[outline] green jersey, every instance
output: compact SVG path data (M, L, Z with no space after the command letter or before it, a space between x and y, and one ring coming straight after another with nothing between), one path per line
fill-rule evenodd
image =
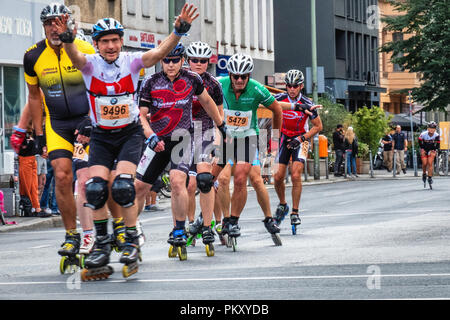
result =
M275 99L267 89L260 83L254 79L250 79L246 87L237 100L231 85L230 77L229 76L218 79L222 86L224 101L224 115L227 126L233 137L241 138L259 134L259 130L257 118L257 110L260 104L267 107L273 103Z

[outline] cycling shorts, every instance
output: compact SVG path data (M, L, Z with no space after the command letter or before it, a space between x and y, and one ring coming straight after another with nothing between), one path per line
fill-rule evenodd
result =
M163 139L165 146L164 151L156 152L148 147L146 149L140 160L136 174L136 178L145 183L153 185L158 178L169 164L170 166L170 170L178 170L184 172L187 176L193 160L193 143L189 136L189 139L182 139L179 141L171 141L170 138Z
M226 144L220 151L218 165L223 168L228 162L231 166L235 163L242 162L248 163L254 165L259 165L258 154L258 143L259 141L258 136L254 135L255 136L249 136L242 138L232 138L231 142Z
M126 161L138 165L142 154L142 145L144 142L145 137L140 122L136 122L118 130L104 130L97 127L93 128L90 139L89 166L100 165L106 167L110 170L113 170L115 162Z
M308 141L301 143L299 148L295 149L289 149L287 146L290 141L296 137L290 137L286 135L282 134L280 141L280 145L278 154L276 158L276 162L281 164L288 165L292 156L292 162L301 162L305 164L307 158L307 154L309 145Z

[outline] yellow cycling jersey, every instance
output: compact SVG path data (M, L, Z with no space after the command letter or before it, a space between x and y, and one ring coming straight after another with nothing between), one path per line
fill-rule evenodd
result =
M61 48L59 57L56 53L49 45L48 40L44 39L31 47L27 50L24 56L24 73L26 82L31 85L38 85L42 90L44 94L44 104L46 115L52 119L64 119L77 117L89 113L89 104L87 98L85 85L80 71L73 66L72 62L63 48ZM94 48L87 42L76 38L74 42L80 52L87 54L91 54L95 53Z

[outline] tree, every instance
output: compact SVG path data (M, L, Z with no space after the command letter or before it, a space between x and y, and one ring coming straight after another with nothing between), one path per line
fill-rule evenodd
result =
M320 97L318 103L324 107L320 112L320 116L322 121L323 127L322 134L326 136L331 143L332 141L332 136L337 124L344 124L345 120L350 113L346 109L344 105L336 103L333 103L329 98Z
M384 135L389 126L390 117L387 117L382 109L378 107L370 108L364 107L359 109L352 115L352 119L351 124L353 126L354 130L359 142L367 144L370 150L375 153L378 147L380 140Z
M424 111L437 110L444 111L450 101L450 0L389 0L396 10L403 15L386 17L381 20L386 23L385 30L410 34L410 38L398 41L386 43L381 49L382 52L392 52L391 61L412 72L416 72L420 74L422 85L417 88L411 88L414 100L422 103L425 107Z

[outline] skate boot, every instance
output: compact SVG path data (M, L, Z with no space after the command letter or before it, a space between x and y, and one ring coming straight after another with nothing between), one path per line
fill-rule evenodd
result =
M226 239L225 239L221 224L217 224L215 227L215 230L217 234L219 237L219 239L221 243L221 245L226 245Z
M116 222L113 221L113 237L112 248L117 252L121 252L123 249L125 245L125 232L126 228L122 217L120 220Z
M187 252L186 248L187 238L186 233L184 229L174 229L173 232L173 245L170 247L169 252L169 257L170 255L170 251L176 250L176 252L180 260L182 261L187 259Z
M213 243L215 239L214 238L214 234L210 226L203 226L202 231L202 239L205 246L206 253L208 257L214 256L215 253Z
M428 183L431 190L432 188L432 186L433 180L431 176L428 176Z
M112 238L111 240L111 235L106 235L102 236L97 236L95 244L93 249L91 253L86 257L85 262L85 267L81 273L81 280L86 281L106 279L113 273L112 267L108 265L110 260L111 246Z
M276 220L272 217L266 217L263 221L265 226L267 230L271 235L273 241L276 246L281 246L282 244L281 239L279 235L280 229L276 222Z
M277 225L280 225L288 213L289 211L289 206L286 204L278 204L277 209L275 213L275 220Z
M292 230L293 235L295 235L297 231L297 226L301 224L301 221L299 217L298 213L293 213L290 215Z
M143 230L141 222L138 220L136 225L137 233L138 231L139 241L139 247L141 247L145 244L146 238L144 233Z
M62 256L60 263L60 270L61 274L67 273L72 273L76 272L80 268L82 268L82 261L78 255L80 247L80 242L81 238L79 233L72 232L68 231L65 236L65 240L61 246L61 249L58 250L58 254Z
M227 229L228 240L227 241L227 247L231 247L233 250L235 252L237 248L237 242L236 238L240 236L241 235L240 230L240 226L236 223L238 222L234 223L228 222Z
M203 219L201 213L200 213L199 217L194 221L189 223L189 224L186 231L188 236L187 245L188 246L193 245L191 246L195 246L196 242L196 238L200 238L201 236L202 229L203 223Z
M93 233L89 233L91 234L85 234L83 237L81 246L79 252L80 254L85 255L89 254L92 250L95 243L95 237Z
M169 250L168 256L169 254L169 258L176 258L177 256L177 251L175 247L174 246L174 240L173 231L172 231L169 233L169 237L167 241L170 245Z
M427 176L428 175L424 173L422 176L422 180L424 184L424 188L426 188Z
M142 262L142 258L139 243L139 234L137 230L126 230L126 242L120 258L120 262L125 264L123 267L122 274L125 279L134 274L138 271L138 260Z

